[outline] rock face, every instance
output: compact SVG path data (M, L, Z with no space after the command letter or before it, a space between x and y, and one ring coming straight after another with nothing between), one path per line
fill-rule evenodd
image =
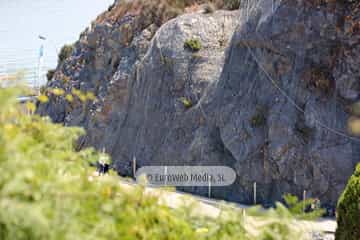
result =
M89 133L80 141L80 146L94 146L99 149L105 148L112 157L116 168L121 174L131 175L131 161L135 156L139 166L152 165L225 165L234 168L237 173L237 180L232 186L214 189L212 193L214 197L246 203L252 202L252 184L257 181L258 199L260 203L270 203L281 199L282 194L289 193L300 195L307 189L308 196L317 197L328 204L335 204L355 166L360 160L360 139L350 136L347 132L348 108L360 95L360 58L359 13L357 4L349 2L283 1L254 0L249 4L245 2L239 11L218 11L209 14L195 13L182 15L159 27L153 23L140 30L134 27L137 23L130 13L114 23L101 22L93 25L93 29L85 31L75 46L74 55L59 66L53 80L48 84L48 88L60 87L70 93L73 88L96 93L97 101L85 106L76 102L68 103L64 98L51 96L49 104L40 105L39 112L50 116L54 121L66 124L83 126ZM198 39L202 45L200 51L194 52L183 47L188 39ZM187 188L183 190L202 194L208 193L206 188Z

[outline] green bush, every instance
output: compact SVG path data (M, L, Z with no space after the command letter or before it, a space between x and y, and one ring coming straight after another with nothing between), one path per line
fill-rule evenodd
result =
M224 0L224 9L229 10L235 10L239 9L241 2L241 0Z
M183 97L181 98L180 99L180 100L185 108L188 109L192 107L193 105L192 101L190 99Z
M196 52L200 50L202 46L200 40L196 39L189 39L187 40L186 40L184 44L184 48L188 49L194 52Z
M336 231L336 240L360 240L360 165L359 163L354 173L351 177L346 187L339 200L337 207L337 219L338 227Z
M284 194L283 198L289 211L292 215L294 217L298 219L305 220L315 220L319 218L324 215L325 211L324 209L314 209L313 211L309 212L305 212L304 209L305 209L313 204L314 204L315 200L311 198L301 201L296 196L289 194Z
M256 113L251 117L250 121L250 125L254 128L258 128L264 126L266 123L265 109L262 109L264 108L258 106L256 109Z
M52 69L48 70L48 71L46 75L48 81L51 81L52 80L54 75L56 71L55 69Z
M190 214L193 208L170 209L160 203L156 197L147 195L142 186L136 187L130 191L119 184L119 178L115 173L96 179L92 178L93 169L89 168L89 163L96 162L102 155L90 149L75 152L73 144L84 131L78 128L67 128L61 125L51 123L49 119L34 115L28 115L23 113L35 111L35 105L29 102L25 105L27 112L17 101L15 97L24 93L16 89L0 89L0 167L2 171L0 175L0 240L66 240L89 239L93 240L114 239L174 239L194 239L198 240L225 239L243 240L300 239L301 231L293 227L292 215L280 204L276 210L254 212L256 219L265 224L254 227L251 222L244 224L242 211L225 206L217 219L209 219Z
M59 54L58 57L58 63L60 64L68 58L70 57L74 49L73 45L64 45L61 49Z

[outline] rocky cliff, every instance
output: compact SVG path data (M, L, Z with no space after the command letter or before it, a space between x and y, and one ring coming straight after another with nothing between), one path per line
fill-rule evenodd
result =
M47 88L61 88L70 94L74 89L94 93L98 99L84 106L76 99L70 102L63 97L54 96L48 91L50 101L39 108L40 113L47 114L56 122L84 127L88 133L79 143L80 147L91 146L105 150L112 156L116 169L122 174L131 176L131 163L134 156L139 166L152 165L228 165L237 171L237 181L231 186L212 190L214 197L246 203L251 202L252 184L257 181L259 201L263 203L269 203L281 199L281 195L288 192L299 195L306 189L309 196L318 197L324 202L335 204L355 166L360 160L360 139L347 133L347 120L351 110L350 105L360 98L360 12L357 1L267 0L242 1L240 10L229 11L225 10L210 11L209 6L195 5L180 14L174 10L159 19L156 14L160 13L144 14L145 9L133 4L121 13L122 1L118 1L92 24L92 28L83 32L75 46L72 56L59 65L53 79L48 83ZM200 50L185 46L188 41L195 39L200 43ZM184 190L204 195L208 189L190 188Z

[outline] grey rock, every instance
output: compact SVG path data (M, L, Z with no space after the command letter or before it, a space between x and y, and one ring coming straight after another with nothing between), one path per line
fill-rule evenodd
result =
M112 157L116 168L121 175L132 175L132 160L135 156L139 167L149 165L225 165L234 168L237 174L237 181L232 186L213 189L212 195L217 198L246 203L252 203L252 186L255 181L258 187L258 203L270 203L280 200L284 192L301 196L306 189L308 197L318 197L323 203L335 204L355 166L360 160L360 141L347 134L347 107L359 97L359 69L353 66L360 63L360 50L353 37L336 28L345 11L340 5L315 7L302 1L281 1L253 0L250 7L242 7L240 11L217 11L211 14L186 14L168 22L159 28L155 25L134 33L129 44L124 44L124 32L120 23L98 26L83 35L77 46L80 56L70 58L58 68L55 80L48 87L61 86L69 91L73 88L95 92L98 100L84 107L76 107L69 110L67 101L51 98L50 103L40 107L39 113L50 115L54 121L70 125L78 125L87 129L87 134L80 142L80 147L93 146L99 149L105 148ZM199 52L193 52L184 48L185 40L197 38L203 44ZM74 77L69 87L65 85L56 77L62 74ZM202 195L207 194L207 188L181 188ZM186 99L192 106L184 106L182 99ZM136 21L129 22L130 26L136 25Z

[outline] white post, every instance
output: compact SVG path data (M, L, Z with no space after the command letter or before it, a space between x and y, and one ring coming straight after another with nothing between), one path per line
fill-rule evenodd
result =
M211 179L212 181L211 176L209 176L208 185L208 197L210 200L211 196Z
M38 74L37 78L34 83L34 87L36 90L40 90L40 87L37 85L40 85L41 76L41 72L43 60L44 52L44 45L42 44L39 50L38 68ZM39 92L38 93L39 95Z
M257 188L257 184L258 183L254 182L253 189L253 196L254 200L253 198L254 202L254 205L258 204L257 203L257 194L256 196Z
M167 186L167 174L168 170L167 172L167 166L165 166L164 171L164 178L165 176L164 186Z
M133 160L133 165L132 163L133 167L133 176L135 179L136 175L136 158L134 155Z
M305 213L306 208L305 210L306 206L305 202L306 200L306 190L304 190L303 193L303 210Z

